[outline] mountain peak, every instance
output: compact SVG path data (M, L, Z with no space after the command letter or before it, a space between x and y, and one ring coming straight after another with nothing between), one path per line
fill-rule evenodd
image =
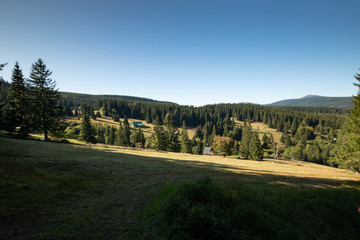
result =
M327 97L316 95L311 95L313 94L297 99L288 99L276 102L268 105L277 106L300 106L319 107L329 107L342 108L349 109L353 107L352 97Z
M319 97L319 95L316 95L311 94L307 95L303 97L302 98L302 99L307 98L315 97Z

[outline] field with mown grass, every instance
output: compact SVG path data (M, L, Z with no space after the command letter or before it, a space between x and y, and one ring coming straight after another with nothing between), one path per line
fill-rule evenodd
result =
M16 139L0 135L0 239L211 239L236 239L240 237L244 239L321 239L357 239L360 234L360 217L358 211L360 200L360 175L348 171L310 163L297 161L265 159L265 161L239 160L231 157L203 156L101 145L68 144ZM178 213L185 213L177 206L191 207L189 215ZM211 177L210 185L197 182L205 177ZM204 228L212 236L188 235L202 231L206 232Z

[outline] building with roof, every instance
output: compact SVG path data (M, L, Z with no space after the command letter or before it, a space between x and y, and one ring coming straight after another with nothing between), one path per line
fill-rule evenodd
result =
M146 126L140 121L136 121L138 122L132 122L132 127L135 128L139 128L140 127L141 128Z

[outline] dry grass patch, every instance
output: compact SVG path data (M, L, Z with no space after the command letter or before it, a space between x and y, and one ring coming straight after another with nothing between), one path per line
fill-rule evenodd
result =
M270 128L265 124L261 122L253 122L252 124L251 122L252 129L259 131L260 135L259 133L260 140L264 134L272 134L276 143L280 143L280 138L281 140L282 133L277 131L276 129ZM239 121L235 120L236 127L237 126L242 126L244 122L243 121Z
M133 122L137 122L139 121L143 122L146 126L145 128L142 128L145 137L150 137L153 133L154 125L151 123L147 123L143 120L131 118L128 118L128 119L130 126L131 126ZM105 124L117 128L119 127L119 122L114 121L111 117L107 117L103 116L101 117L97 117L96 120L92 119L91 120L92 123ZM81 122L81 118L75 117L65 117L65 120L79 123ZM195 134L196 128L189 128L187 129L190 140ZM124 117L119 119L123 122L124 121Z
M275 178L282 177L286 177L312 180L339 181L360 181L360 174L341 169L331 167L308 162L293 160L287 160L265 159L264 161L244 160L236 159L232 157L208 156L188 154L168 152L159 152L152 150L135 150L131 148L111 146L98 146L94 145L92 148L114 153L122 153L144 157L159 158L166 162L175 162L185 164L190 166L205 167L211 167L212 170L250 176L260 176L262 175ZM322 184L316 185L313 186L319 186Z

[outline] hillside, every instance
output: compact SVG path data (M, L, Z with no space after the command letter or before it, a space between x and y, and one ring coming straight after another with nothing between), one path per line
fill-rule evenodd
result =
M109 99L121 100L136 101L152 103L154 103L177 104L175 103L155 100L147 98L131 96L119 95L98 95L86 94L78 93L64 92L60 92L61 98L65 100L80 104L84 104L95 105L98 100Z
M358 234L356 209L360 195L359 188L360 175L343 170L306 162L270 159L263 161L240 160L229 157L204 156L136 149L103 145L79 145L12 139L0 135L0 190L0 238L5 239L142 239L150 233L144 227L151 211L158 211L161 203L179 184L198 179L204 176L209 176L217 182L231 185L244 184L252 194L247 197L247 204L258 201L257 207L268 206L260 211L266 212L270 222L277 221L271 229L289 230L288 234L304 234L303 239L313 239L314 234L320 239L357 239ZM315 206L317 214L315 218L308 219L313 213ZM282 216L291 216L292 222ZM302 218L307 219L307 224L303 224ZM275 217L277 211L284 212Z
M329 97L313 95L309 95L302 98L296 99L290 99L278 101L267 105L272 106L296 106L315 107L329 107L336 108L351 109L353 105L352 101L353 97Z

